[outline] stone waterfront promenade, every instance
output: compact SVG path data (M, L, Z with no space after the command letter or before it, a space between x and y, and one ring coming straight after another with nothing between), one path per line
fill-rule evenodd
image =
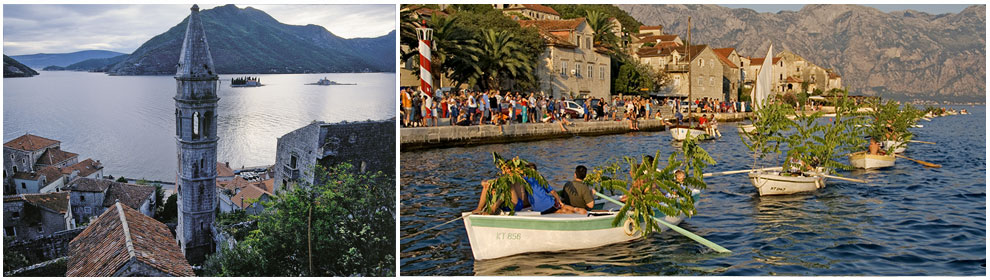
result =
M461 146L529 141L580 136L587 136L617 134L632 132L629 128L629 121L596 121L586 122L582 120L575 120L572 125L566 126L567 131L562 131L558 123L536 123L503 125L501 130L499 126L489 125L461 126L445 126L418 128L401 128L400 142L402 151L421 149ZM639 120L639 131L665 131L666 127L661 119ZM715 116L721 122L740 121L748 117L750 113L720 113ZM442 119L441 124L447 123Z

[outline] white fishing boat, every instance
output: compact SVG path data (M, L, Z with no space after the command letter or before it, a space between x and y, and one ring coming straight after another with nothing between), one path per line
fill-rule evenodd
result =
M888 147L896 147L893 152L896 153L902 153L906 150L907 144L903 142L897 141L883 141L882 143L881 141L881 146L884 150Z
M819 169L817 173L793 174L782 172L780 167L775 169L764 169L751 172L748 175L753 186L757 188L760 196L777 195L785 195L803 192L813 191L825 187L825 177L820 175L823 170Z
M864 151L850 154L850 163L853 167L863 169L874 169L890 167L894 165L896 158L894 155L874 155L868 154Z
M684 141L688 134L697 139L701 140L710 139L714 138L702 129L686 126L675 126L670 128L671 134L674 140L679 141Z
M750 124L742 124L737 127L737 130L741 133L747 134L751 134L755 132L756 131L756 127L754 125Z
M619 208L617 205L601 201L607 212L592 212L588 215L572 214L554 214L542 215L538 212L530 211L518 211L514 216L502 215L475 215L465 211L462 215L473 255L476 260L494 259L519 254L538 252L552 252L592 248L630 241L641 237L641 233L634 230L631 219L618 226L611 226ZM664 216L663 221L677 226L686 217L681 215L676 217ZM700 191L695 190L693 196L697 202ZM661 224L661 232L670 230Z

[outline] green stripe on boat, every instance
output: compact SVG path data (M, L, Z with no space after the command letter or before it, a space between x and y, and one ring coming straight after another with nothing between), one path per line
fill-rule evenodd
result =
M509 228L516 229L546 230L565 231L579 231L609 229L613 228L611 224L615 216L606 216L591 218L585 218L537 219L532 219L524 217L514 216L509 217L503 216L492 216L490 217L473 215L468 217L471 221L471 226L476 227Z

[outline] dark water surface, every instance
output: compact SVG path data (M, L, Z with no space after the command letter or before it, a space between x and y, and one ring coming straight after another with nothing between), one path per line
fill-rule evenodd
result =
M939 145L910 144L905 156L944 165L934 170L900 158L893 168L876 171L843 171L844 176L869 180L868 185L830 179L826 188L811 193L761 198L744 174L705 178L709 187L702 195L697 214L680 225L734 252L721 255L677 233L666 232L635 241L591 249L552 253L527 254L474 262L463 222L458 221L409 238L408 236L457 217L477 206L481 180L495 176L489 152L522 157L536 163L542 174L558 189L573 176L573 168L580 163L589 167L602 164L611 157L636 156L661 150L667 156L673 149L669 132L651 132L409 152L401 152L401 275L971 275L986 275L986 212L985 107L964 107L973 114L942 117L920 122L925 127L913 129L918 140L935 142ZM734 124L722 124L723 138L701 144L719 163L707 170L724 171L748 168L753 160L736 133Z
M108 76L101 73L42 71L41 75L29 78L9 78L3 80L3 138L5 142L27 133L62 141L61 149L79 154L81 160L88 158L102 161L105 175L173 181L175 176L174 99L177 84L172 76ZM230 88L230 78L244 75L222 75L219 89L218 132L218 161L230 163L232 167L274 165L277 137L306 125L315 120L332 122L388 119L395 116L395 73L372 73L368 74L303 74L257 75L265 86L250 88ZM342 83L354 83L358 85L334 86L305 85L324 77Z

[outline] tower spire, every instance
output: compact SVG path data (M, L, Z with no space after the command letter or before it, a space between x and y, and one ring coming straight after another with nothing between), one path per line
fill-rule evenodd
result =
M187 27L180 54L179 63L176 75L176 78L205 79L218 78L209 48L204 28L201 19L198 5L194 5L190 8L191 12L187 22Z

